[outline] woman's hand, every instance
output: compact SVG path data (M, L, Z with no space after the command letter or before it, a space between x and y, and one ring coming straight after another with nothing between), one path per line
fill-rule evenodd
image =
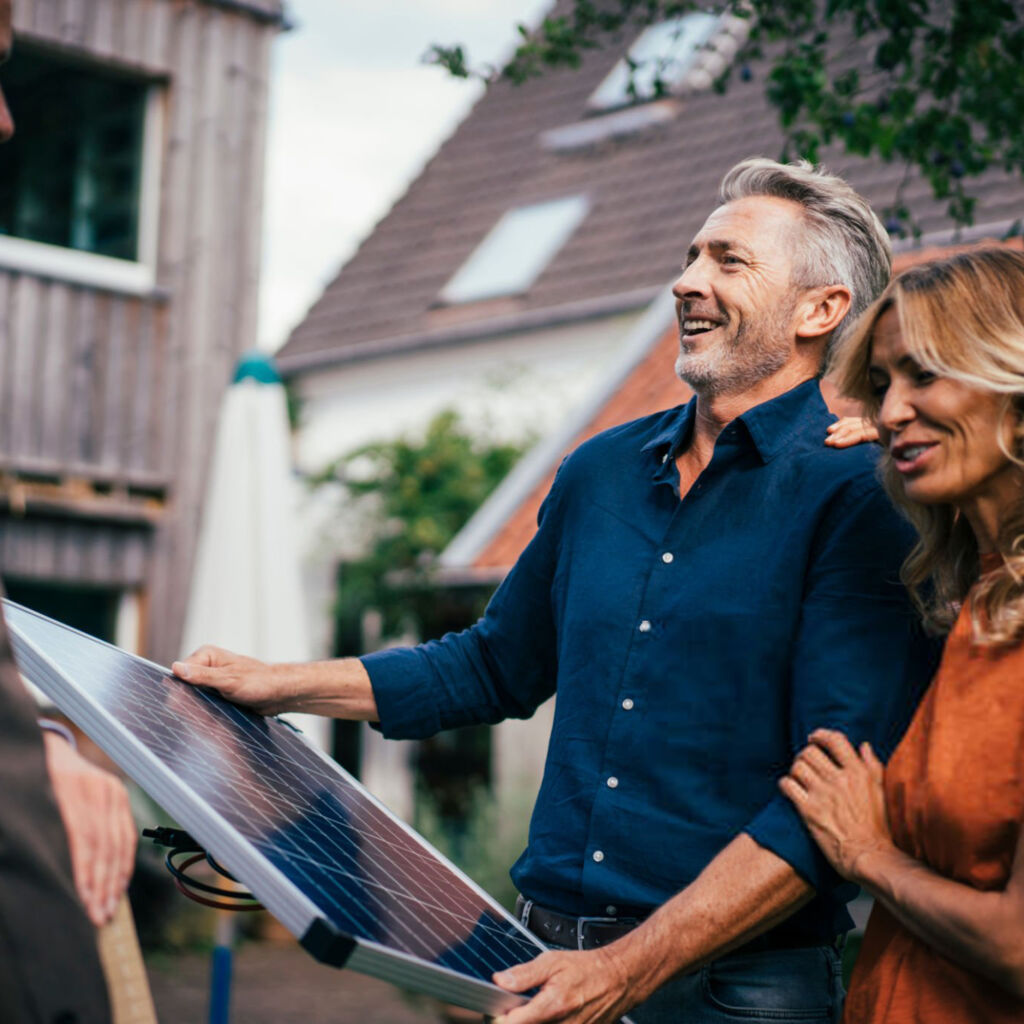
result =
M883 766L868 743L862 743L858 752L843 734L833 730L818 729L809 738L809 745L797 756L788 775L779 781L780 790L791 800L824 854L839 874L848 879L859 882L858 863L865 854L894 849L885 808L883 784Z
M851 447L864 443L877 442L879 437L877 429L873 421L869 419L858 417L843 417L827 427L826 445L837 448L844 448Z

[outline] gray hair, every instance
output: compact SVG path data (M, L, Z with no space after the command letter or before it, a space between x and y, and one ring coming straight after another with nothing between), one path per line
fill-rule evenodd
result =
M892 253L888 234L868 203L843 180L806 161L784 164L765 158L752 158L735 165L721 181L719 204L755 196L768 196L791 200L803 208L805 228L803 243L797 250L794 261L795 283L804 288L841 284L849 288L852 296L850 310L834 331L830 343L830 348L851 328L861 314L887 286L892 273Z

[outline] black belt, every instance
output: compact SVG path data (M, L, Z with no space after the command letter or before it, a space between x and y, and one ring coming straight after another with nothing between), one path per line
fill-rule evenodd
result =
M519 895L516 902L516 915L522 924L545 943L584 950L594 949L608 944L620 938L639 925L643 919L639 917L609 917L589 916L571 917L539 906Z
M644 916L628 917L568 916L537 905L519 895L516 902L515 912L521 923L546 944L587 950L606 945L629 933L644 920ZM839 951L844 946L845 934L826 941L793 935L775 929L757 936L727 955L831 945Z

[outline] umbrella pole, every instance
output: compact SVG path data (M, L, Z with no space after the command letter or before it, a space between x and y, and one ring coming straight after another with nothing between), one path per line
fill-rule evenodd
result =
M215 932L215 944L212 955L209 1024L229 1024L234 942L236 929L236 920L232 912L218 911Z

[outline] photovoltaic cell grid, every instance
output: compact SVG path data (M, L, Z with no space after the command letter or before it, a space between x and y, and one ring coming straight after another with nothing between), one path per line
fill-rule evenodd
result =
M544 948L491 900L392 815L346 773L279 720L263 718L232 705L217 694L182 683L163 669L7 601L3 602L21 670L166 807L288 925L290 921L273 905L279 886L271 886L273 870L303 894L332 929L366 944L486 983L493 972L533 958ZM167 800L160 774L173 776L253 848L272 870L245 875L234 845L201 833L200 823ZM386 963L360 964L354 955L350 965L410 986L418 982L406 963L393 975ZM121 742L94 734L98 712L120 726ZM316 948L314 921L302 921L295 933ZM149 753L142 762L131 754L131 743ZM73 693L53 692L65 689L53 670L73 685ZM323 959L344 960L324 950ZM487 999L476 1009L494 1009Z

